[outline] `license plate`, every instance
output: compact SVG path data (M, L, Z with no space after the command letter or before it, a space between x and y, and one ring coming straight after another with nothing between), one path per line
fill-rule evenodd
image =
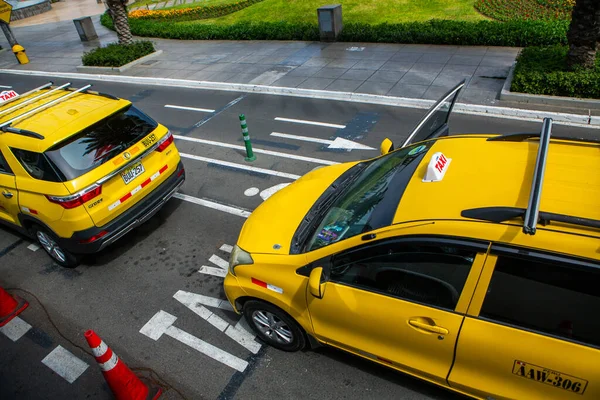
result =
M584 393L588 383L586 380L578 378L556 371L521 361L516 360L513 366L513 374L532 380L562 389L573 393L582 394Z
M126 170L121 173L122 178L125 184L127 185L137 177L145 172L145 170L141 162L139 163L138 163Z

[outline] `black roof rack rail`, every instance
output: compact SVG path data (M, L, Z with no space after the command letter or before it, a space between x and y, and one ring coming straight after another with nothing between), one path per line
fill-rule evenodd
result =
M528 204L524 218L523 233L533 235L536 233L536 226L538 221L538 217L544 177L552 128L552 119L548 118L544 118L536 162Z
M531 132L529 133L513 133L500 135L488 138L487 141L504 141L519 142L527 140L532 138L536 138L540 137L541 133L539 132ZM594 143L600 144L600 138L566 137L568 136L553 136L553 140L554 139L569 141L585 142Z
M463 210L460 215L465 218L476 219L498 223L517 218L524 218L527 209L515 207L483 207ZM548 225L552 222L557 222L593 228L600 229L600 220L597 220L561 214L545 212L539 212L538 217L541 225Z
M42 135L38 133L31 131L12 127L8 126L5 126L0 129L2 132L6 132L34 138L42 140L46 138Z

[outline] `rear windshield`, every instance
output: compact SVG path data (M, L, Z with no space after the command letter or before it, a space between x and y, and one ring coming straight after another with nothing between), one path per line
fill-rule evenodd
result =
M67 140L60 143L46 152L47 156L65 176L67 180L72 180L90 171L121 153L157 128L157 123L149 117L133 106L129 106L74 135Z

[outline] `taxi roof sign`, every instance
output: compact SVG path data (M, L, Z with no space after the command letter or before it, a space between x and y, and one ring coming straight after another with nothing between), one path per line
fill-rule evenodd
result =
M426 174L422 182L434 182L441 181L444 177L448 169L450 163L453 159L448 158L441 152L436 152L432 157L427 167Z
M0 21L4 22L8 25L10 23L12 10L12 5L7 2L4 0L0 0Z

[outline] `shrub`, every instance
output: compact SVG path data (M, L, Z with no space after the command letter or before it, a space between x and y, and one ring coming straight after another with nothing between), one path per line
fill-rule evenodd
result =
M210 6L199 6L186 8L157 10L136 10L129 13L130 19L164 19L181 21L214 18L234 13L264 0L242 0L237 2L233 3Z
M83 54L82 61L84 66L118 67L122 66L144 56L152 53L155 51L154 46L151 41L138 41L128 45L122 45L115 43L110 44L105 47L97 48Z
M518 57L511 87L511 91L535 94L586 98L600 98L600 52L597 56L596 69L571 71L567 69L566 57L568 50L568 46L553 46L551 47L531 47L524 49Z
M567 21L519 21L503 23L492 21L481 21L475 22L440 20L433 20L425 22L417 22L397 24L384 24L374 25L354 23L345 23L340 41L363 42L471 45L509 46L520 46L566 44ZM255 23L243 22L230 25L202 24L183 22L131 19L129 24L134 35L146 37L157 37L173 39L200 40L295 40L315 41L319 39L319 32L317 24L280 22L270 23ZM113 29L112 22L108 16L104 15L101 20L104 26Z
M487 16L500 21L531 20L569 20L571 16L572 6L565 0L477 0L474 5L475 9L481 13Z

